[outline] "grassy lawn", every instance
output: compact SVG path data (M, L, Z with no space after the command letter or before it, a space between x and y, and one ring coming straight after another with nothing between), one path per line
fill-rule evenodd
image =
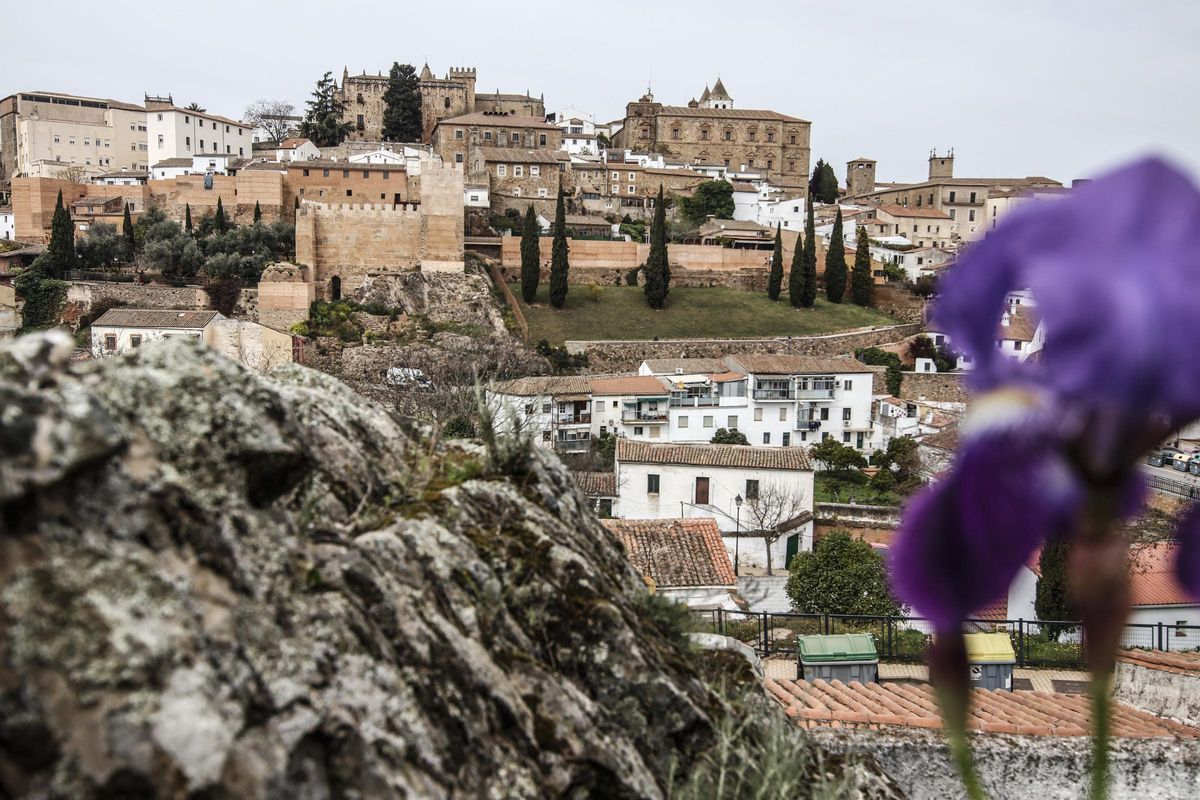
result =
M865 482L861 483L840 479L829 472L819 471L814 475L814 501L822 502L848 503L852 501L860 505L901 506L905 499L892 491L880 492Z
M819 297L813 309L793 309L785 299L772 303L764 294L719 287L699 288L671 288L665 310L655 311L646 306L642 287L612 286L601 287L599 303L589 299L587 286L571 285L564 310L555 310L547 304L548 285L544 281L538 290L538 302L531 306L521 304L529 324L531 342L547 339L554 346L569 340L708 338L734 338L813 335L861 327L895 324L895 320L880 312L846 303L832 305ZM520 285L512 284L514 294L520 299Z

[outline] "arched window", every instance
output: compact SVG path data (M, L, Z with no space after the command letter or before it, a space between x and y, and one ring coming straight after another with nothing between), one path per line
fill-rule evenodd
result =
M449 97L445 97L447 98L444 98L444 108L446 109L450 109L451 107L451 100Z
M338 302L341 298L341 281L339 276L333 276L330 282L330 286L331 302Z

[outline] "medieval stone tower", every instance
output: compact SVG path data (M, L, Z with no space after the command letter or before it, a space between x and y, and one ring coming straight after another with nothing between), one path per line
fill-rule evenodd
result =
M928 176L929 180L948 178L953 178L954 151L951 147L945 155L939 156L936 149L930 151Z
M846 180L847 194L851 197L863 195L874 191L876 176L876 160L861 157L847 162Z

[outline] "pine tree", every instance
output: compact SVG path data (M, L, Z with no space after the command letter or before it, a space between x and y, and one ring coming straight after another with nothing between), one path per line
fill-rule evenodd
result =
M423 121L418 79L416 72L412 65L394 63L390 73L388 87L383 96L385 107L382 123L382 136L385 141L414 142L421 140Z
M262 216L261 208L258 200L256 203L253 214L253 223L257 224L261 222Z
M132 259L135 252L136 244L134 228L131 217L130 203L125 203L124 210L122 228L124 256L127 259Z
M825 267L825 286L828 299L833 303L841 303L845 294L847 279L847 274L843 236L843 223L840 205L836 214L829 245L826 252Z
M51 238L47 252L52 279L62 277L63 273L74 268L76 263L76 257L74 241L74 224L71 219L69 210L64 205L62 190L58 194L55 210L52 217L51 232Z
M1053 537L1044 543L1039 559L1039 575L1035 590L1035 611L1039 619L1053 621L1073 619L1075 615L1069 602L1069 591L1067 569L1068 545L1065 539L1058 537Z
M872 300L873 286L868 234L865 226L859 224L858 228L856 252L851 278L852 298L854 303L864 307L869 306Z
M190 235L194 232L192 217L189 203L185 203L185 222L184 227L186 232Z
M341 143L352 130L351 124L341 121L345 111L345 103L338 98L336 85L331 72L327 72L317 83L301 126L301 134L312 141L317 147L332 147Z
M838 181L832 165L826 162L823 166L818 182L820 193L819 197L822 203L833 203L837 201L838 189Z
M816 256L814 215L812 198L810 197L807 206L807 216L803 252L803 268L804 274L801 304L805 307L811 308L814 304L817 292Z
M224 233L228 228L228 222L223 207L222 200L219 196L214 217L214 228L217 233Z
M645 276L644 291L648 305L655 309L663 309L668 292L670 279L663 187L661 183L650 233L650 249L643 271Z
M818 159L814 167L811 175L809 179L808 191L810 196L818 196L820 187L820 179L825 163L823 159Z
M526 303L531 303L535 301L540 278L540 247L537 221L534 207L530 203L524 218L521 240L521 274L522 296Z
M781 225L777 224L777 229L771 261L767 292L770 300L777 301L781 292L783 275L783 263Z
M565 303L568 290L569 257L569 250L566 237L565 209L563 192L560 187L557 200L554 226L549 291L549 299L552 306L556 308L562 308Z

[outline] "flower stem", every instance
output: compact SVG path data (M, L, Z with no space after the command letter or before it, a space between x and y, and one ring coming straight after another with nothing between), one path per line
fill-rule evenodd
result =
M1090 687L1092 714L1092 755L1090 800L1106 800L1108 796L1110 708L1109 687L1106 675L1093 675Z
M951 725L947 733L952 755L969 800L987 800L987 796L980 783L979 778L974 766L971 748L965 732L957 726Z

